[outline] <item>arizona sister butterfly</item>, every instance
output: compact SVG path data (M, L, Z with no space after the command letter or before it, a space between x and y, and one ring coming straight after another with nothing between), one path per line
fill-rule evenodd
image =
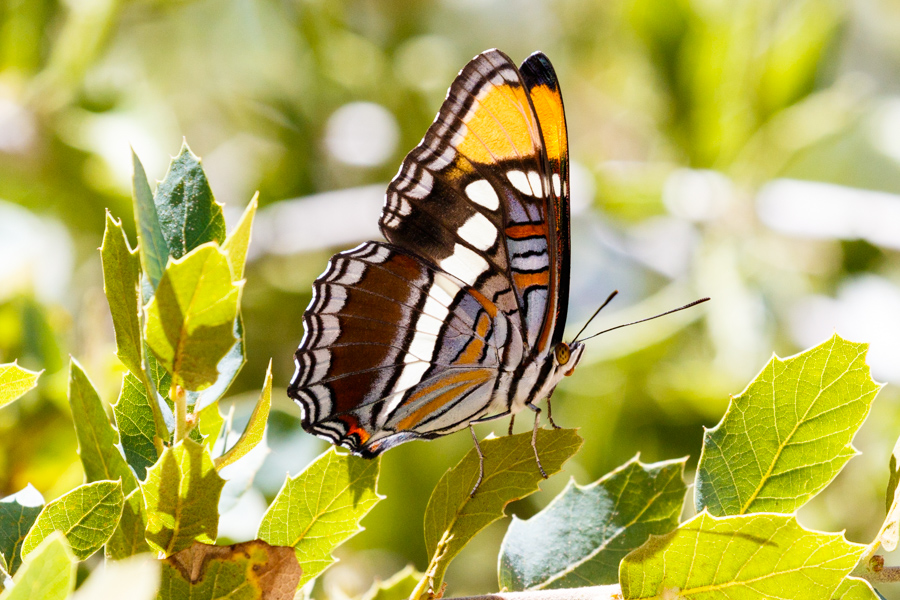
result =
M462 69L422 141L406 157L387 191L379 226L387 242L369 242L332 256L324 273L313 283L313 297L303 317L305 334L295 354L296 370L287 392L301 407L303 429L368 459L413 439L430 439L469 427L484 466L472 424L515 414L528 406L534 413L537 432L540 400L548 399L562 378L572 373L584 351L583 341L563 342L569 289L570 246L568 152L564 109L556 75L546 55L534 52L518 69L508 56L494 48L477 56ZM544 473L535 447L537 465Z

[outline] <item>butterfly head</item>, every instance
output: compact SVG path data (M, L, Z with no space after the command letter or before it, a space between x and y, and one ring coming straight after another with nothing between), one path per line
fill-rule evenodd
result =
M571 344L560 342L553 348L554 360L557 372L567 377L572 374L582 355L584 348L584 344L577 341Z

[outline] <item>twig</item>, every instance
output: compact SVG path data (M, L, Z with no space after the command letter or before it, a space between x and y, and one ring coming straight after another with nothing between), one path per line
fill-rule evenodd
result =
M453 598L444 600L622 600L623 596L619 585L605 585L588 587L565 589L542 590L518 592L504 592L476 596Z
M894 566L889 567L885 567L879 570L868 571L863 573L855 574L855 576L865 579L873 584L882 583L895 583L900 582L900 567Z

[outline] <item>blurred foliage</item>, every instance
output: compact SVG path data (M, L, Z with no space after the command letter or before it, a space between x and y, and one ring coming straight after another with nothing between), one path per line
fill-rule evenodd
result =
M6 0L0 4L0 360L43 372L37 390L0 412L0 497L31 483L51 501L83 481L66 395L66 354L77 355L107 406L116 398L125 368L117 362L98 252L108 207L116 217L131 215L132 146L153 180L161 177L185 136L198 154L232 231L242 208L257 189L261 210L248 257L243 309L247 364L229 391L236 399L235 424L248 420L270 357L274 389L267 437L271 451L253 486L270 502L287 471L298 473L325 446L299 429L298 411L284 394L313 279L342 240L299 252L277 252L264 216L293 198L387 182L430 123L455 73L477 52L497 46L519 61L537 48L549 54L560 76L567 109L578 212L573 224L572 327L578 326L613 288L623 293L592 328L603 329L706 294L714 298L703 310L611 333L593 341L582 364L554 395L554 420L578 428L586 444L564 469L585 484L640 452L648 463L696 453L704 432L774 350L783 357L837 332L855 341L872 342L871 360L899 366L900 243L880 243L863 228L800 235L773 226L760 209L763 193L784 178L828 183L836 193L881 192L888 206L900 203L899 4L890 0L763 0L526 0L514 12L498 1L254 0L87 0ZM364 532L340 549L340 563L319 582L326 594L363 593L376 575L386 578L408 562L423 570L428 560L420 525L429 493L445 470L471 447L468 435L392 449L383 460L381 488L389 499L372 509ZM828 530L847 529L850 540L872 539L887 473L882 472L900 424L897 388L889 384L855 444L864 453L800 514L805 525ZM353 162L335 146L338 109L370 102L389 115L374 159ZM454 594L493 589L500 530L494 525L459 556L446 579L460 582ZM852 303L860 282L878 280L887 292L867 303ZM543 492L512 506L519 516L530 516L553 495ZM897 369L873 367L876 379L898 383ZM338 238L347 214L320 223ZM865 215L862 201L848 195L852 215ZM544 485L555 493L566 483L562 476ZM123 218L123 227L134 242L133 219ZM892 225L872 212L870 227ZM830 306L809 334L808 320ZM800 220L817 223L818 210Z

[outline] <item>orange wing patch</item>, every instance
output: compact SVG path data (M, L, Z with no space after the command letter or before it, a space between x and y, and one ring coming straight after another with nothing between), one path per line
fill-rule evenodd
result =
M532 101L540 123L544 140L546 153L551 161L560 161L567 157L567 144L564 111L561 96L558 89L553 89L546 85L538 85L530 89Z
M445 377L441 377L430 385L418 391L407 400L408 404L413 403L418 399L429 395L442 388L447 388L444 392L439 394L399 422L397 426L398 431L414 428L420 422L446 404L452 401L473 388L490 380L492 376L489 370L482 369L455 373Z
M528 98L523 87L507 84L491 86L480 93L471 111L464 120L467 130L463 139L457 146L457 151L471 161L485 164L489 164L503 160L534 156L537 152L536 141L537 125L528 104Z

